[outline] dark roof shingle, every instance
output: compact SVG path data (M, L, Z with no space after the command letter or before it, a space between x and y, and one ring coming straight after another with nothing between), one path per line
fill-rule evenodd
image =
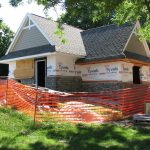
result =
M50 45L42 45L44 46L35 47L27 49L15 51L16 52L11 52L6 55L4 55L4 56L0 58L0 61L5 60L13 59L18 58L29 56L41 54L53 52L55 51L55 47Z
M87 61L97 59L102 59L112 57L112 58L114 57L123 55L123 51L126 43L134 28L135 24L126 24L119 27L115 25L111 25L99 27L97 28L91 29L81 32L81 34L85 48L87 55L84 60L85 61ZM80 62L80 61L81 60L77 61ZM83 59L82 60L83 62Z

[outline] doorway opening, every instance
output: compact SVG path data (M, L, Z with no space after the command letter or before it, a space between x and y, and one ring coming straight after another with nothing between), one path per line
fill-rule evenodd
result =
M141 83L140 76L140 67L136 66L134 66L133 69L133 83L136 84L140 84Z
M37 60L36 63L36 82L37 86L44 87L45 87L46 75L46 60Z

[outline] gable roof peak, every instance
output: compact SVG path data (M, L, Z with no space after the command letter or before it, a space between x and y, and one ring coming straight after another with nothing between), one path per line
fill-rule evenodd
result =
M48 19L34 14L28 13L27 13L24 18L13 40L8 50L5 55L6 55L10 52L11 52L14 46L21 34L23 30L26 21L29 17L29 20L31 20L36 28L40 31L49 43L49 44L53 46L60 47L60 49L55 51L71 54L78 56L85 56L86 54L85 50L81 36L81 32L82 30L72 27L68 25L64 25L63 23L64 33L64 35L63 35L67 42L68 43L63 44L61 41L61 39L57 34L56 36L55 32L57 28L57 24L56 21L48 20Z
M57 23L59 22L52 19L49 19L45 17L37 15L32 13L27 13L32 16L32 15L46 20L49 21L54 22L52 23ZM62 26L67 26L71 28L77 29L83 31L85 31L83 29L76 27L75 27L71 25L65 24L67 23L62 23Z

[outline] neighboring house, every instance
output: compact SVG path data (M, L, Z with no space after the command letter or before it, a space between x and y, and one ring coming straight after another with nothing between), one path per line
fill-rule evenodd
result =
M111 88L116 89L135 84L143 84L150 83L150 52L146 41L141 42L138 38L136 31L140 26L139 22L131 25L128 24L118 27L114 25L104 26L83 31L83 30L64 24L63 27L64 36L66 40L66 44L62 44L58 35L54 34L57 28L57 23L42 17L32 14L27 14L24 19L13 40L5 56L0 59L0 63L5 63L9 64L9 77L14 78L24 84L33 84L35 83L40 86L62 91L98 91L104 88Z

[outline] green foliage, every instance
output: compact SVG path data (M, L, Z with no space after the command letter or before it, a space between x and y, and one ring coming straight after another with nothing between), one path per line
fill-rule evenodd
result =
M82 29L87 29L96 27L112 23L111 19L113 14L113 12L111 11L102 15L99 14L101 14L101 10L98 4L96 2L96 4L94 3L88 4L82 1L79 1L78 4L74 5L75 4L66 3L66 13L61 16L60 20L64 23L66 23Z
M150 20L148 20L142 27L139 31L140 37L141 40L146 39L144 38L149 39L150 38ZM150 41L150 40L149 40L149 41Z
M53 33L59 37L62 44L66 44L67 42L67 40L64 36L64 32L62 24L59 20L57 26L57 27L55 32Z
M115 11L115 15L112 19L113 22L119 25L124 23L127 22L134 22L138 20L141 22L142 26L142 27L139 32L140 36L140 39L148 39L146 40L150 42L150 3L148 3L148 0L125 0L117 7L116 7Z
M0 22L0 57L4 55L6 52L10 44L14 34L10 29L5 23L3 23L2 19Z
M12 6L17 7L19 3L23 2L21 1L23 0L9 0L9 2Z
M33 122L32 118L26 116L13 110L0 107L0 150L41 150L100 150L141 150L141 149L145 150L149 150L150 144L150 127L141 126L129 127L122 127L121 125L107 124L76 124L78 125L60 122L53 122L51 121L37 124L37 128L33 127Z
M53 7L58 4L61 3L63 3L63 0L28 0L29 3L33 2L31 1L36 1L38 5L44 5L45 7L45 9L52 7ZM20 3L25 2L27 1L25 0L9 0L10 4L15 7L17 7Z

